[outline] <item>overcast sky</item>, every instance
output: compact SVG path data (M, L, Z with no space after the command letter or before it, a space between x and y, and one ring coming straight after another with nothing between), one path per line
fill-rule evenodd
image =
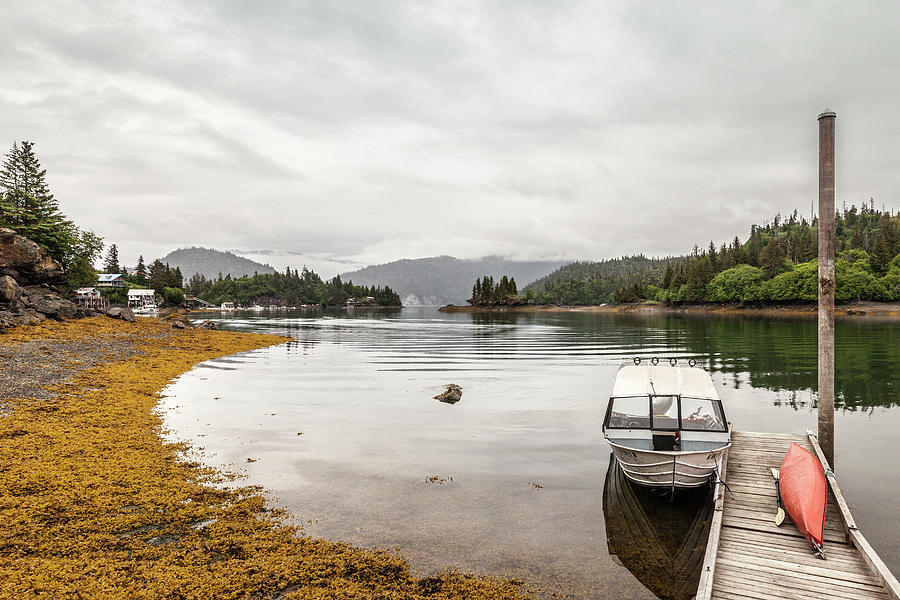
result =
M326 276L372 263L442 254L471 258L494 253L513 258L599 259L634 253L662 255L746 235L750 224L798 208L807 215L817 194L817 114L827 106L837 112L837 202L858 203L873 197L878 206L900 209L900 5L895 2L661 2L537 1L405 2L324 0L292 2L31 2L5 4L0 24L0 140L5 152L14 140L33 140L64 213L118 246L124 263L158 257L180 246L197 245L237 251L279 267L307 265Z

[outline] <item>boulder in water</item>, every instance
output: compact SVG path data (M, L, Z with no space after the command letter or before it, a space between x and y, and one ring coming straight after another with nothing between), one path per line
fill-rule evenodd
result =
M114 307L107 310L106 314L108 317L121 319L130 322L134 322L135 318L133 313L131 309L127 307Z
M454 404L461 399L462 389L459 385L451 383L446 386L446 390L442 393L435 396L433 398L445 403Z

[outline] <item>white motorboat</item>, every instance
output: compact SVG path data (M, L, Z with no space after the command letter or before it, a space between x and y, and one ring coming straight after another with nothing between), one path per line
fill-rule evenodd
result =
M159 317L159 312L158 307L152 303L148 303L138 307L132 308L132 314L136 316L140 316Z
M693 365L682 367L673 359L667 364L660 365L655 359L648 365L635 358L634 364L625 364L619 368L609 401L603 425L604 434L626 477L637 484L651 487L677 489L703 486L718 473L722 458L731 444L730 428L722 405L710 376L705 370Z

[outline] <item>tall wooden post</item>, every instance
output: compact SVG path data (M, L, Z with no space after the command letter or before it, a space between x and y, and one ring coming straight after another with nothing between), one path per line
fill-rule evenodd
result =
M818 116L819 130L819 201L818 234L818 440L828 462L834 469L834 312L835 270L834 266L835 244L834 138L836 113L827 110Z

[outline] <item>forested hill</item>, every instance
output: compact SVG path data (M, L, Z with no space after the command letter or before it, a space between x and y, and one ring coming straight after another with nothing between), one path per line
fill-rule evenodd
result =
M499 280L502 275L506 275L523 284L545 275L562 265L564 261L513 261L494 256L471 260L465 260L449 256L440 256L420 259L404 259L385 264L366 267L354 272L341 274L341 278L346 281L350 280L359 285L388 285L402 297L404 306L426 305L431 306L450 304L463 305L469 297L473 281L486 275L494 277Z
M781 302L814 301L817 296L817 221L809 222L795 211L788 217L776 216L762 225L753 225L748 236L742 241L737 235L729 243L710 243L704 250L696 244L691 254L663 259L650 259L640 256L593 263L574 263L529 286L535 301L540 303L589 304L617 301L652 300L666 302ZM871 202L860 207L843 207L836 215L836 300L900 300L900 215L877 210Z
M586 305L612 302L625 300L620 290L628 290L647 281L654 281L660 278L666 265L675 259L648 258L641 255L593 262L576 262L568 264L526 286L524 290L527 297L539 303Z
M186 279L198 273L209 279L217 278L219 274L236 278L256 273L263 274L271 274L276 272L273 267L238 256L230 252L200 247L191 247L174 250L160 260L173 268L178 267Z

